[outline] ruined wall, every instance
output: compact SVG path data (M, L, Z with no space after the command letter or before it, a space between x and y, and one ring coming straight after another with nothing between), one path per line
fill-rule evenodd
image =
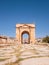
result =
M15 40L17 39L8 37L2 36L0 36L0 44L6 43L4 44L11 43L15 43L17 41Z

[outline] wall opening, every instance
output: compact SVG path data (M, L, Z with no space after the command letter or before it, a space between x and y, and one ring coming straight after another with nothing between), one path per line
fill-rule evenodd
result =
M24 31L21 36L21 42L24 44L29 44L30 42L30 36L28 32Z

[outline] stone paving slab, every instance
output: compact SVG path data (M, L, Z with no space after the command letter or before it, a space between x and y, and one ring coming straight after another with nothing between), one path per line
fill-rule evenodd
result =
M39 58L34 58L26 59L20 62L20 65L49 65L49 58L47 57L43 57Z

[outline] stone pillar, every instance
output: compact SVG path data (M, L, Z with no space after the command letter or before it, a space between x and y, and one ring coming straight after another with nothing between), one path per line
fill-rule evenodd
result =
M17 26L16 31L16 37L18 44L19 42L20 36L19 33L20 35L19 29Z
M30 35L30 39L31 41L29 42L34 43L35 43L35 28L32 28L31 31Z

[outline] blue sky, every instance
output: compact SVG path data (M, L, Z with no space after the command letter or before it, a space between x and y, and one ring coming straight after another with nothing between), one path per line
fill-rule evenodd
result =
M0 0L0 35L4 35L12 37L15 37L16 35L15 30L16 32L16 27L15 27L17 23L34 23L36 26L36 37L43 37L47 35L49 35L49 0Z

